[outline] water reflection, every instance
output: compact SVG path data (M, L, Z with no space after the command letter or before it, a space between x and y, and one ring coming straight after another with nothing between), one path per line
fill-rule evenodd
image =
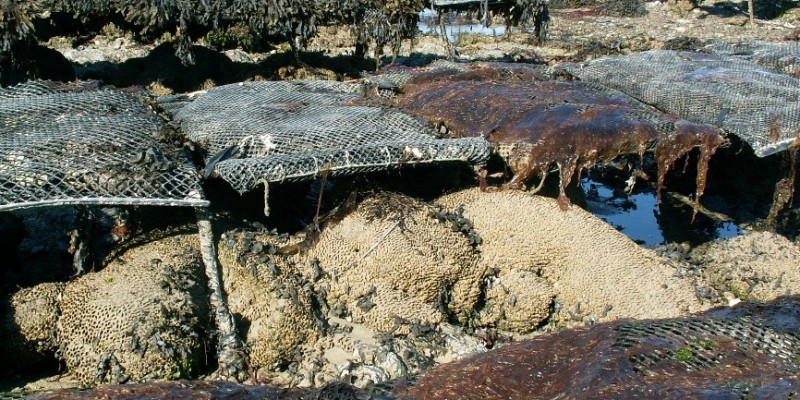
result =
M462 23L457 20L453 21L448 21L450 19L446 14L445 19L447 21L445 29L447 34L448 40L452 43L457 43L462 34L475 34L491 36L501 36L505 34L506 30L505 26L496 24L488 28L480 23ZM425 35L440 35L440 30L436 20L436 13L430 9L426 9L420 13L420 21L418 24L419 30Z
M673 200L668 196L664 196L662 204L658 207L655 191L651 189L636 192L627 196L622 187L615 188L589 178L583 178L580 183L586 195L587 209L599 218L610 224L635 241L647 247L674 242L679 243L686 242L695 245L719 238L728 238L740 235L742 231L734 222L719 222L699 213L692 223L692 209L683 203Z

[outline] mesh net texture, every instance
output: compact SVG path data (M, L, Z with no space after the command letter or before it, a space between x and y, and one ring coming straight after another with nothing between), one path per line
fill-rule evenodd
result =
M798 297L788 297L769 303L749 303L730 308L719 308L688 317L659 320L623 321L580 329L571 329L518 342L486 353L429 369L409 393L411 398L442 399L519 398L521 392L529 399L569 398L574 399L688 398L697 399L794 399L800 387L799 371L800 339L797 333L798 323Z
M0 211L44 205L85 204L106 204L203 206L208 204L202 197L196 170L180 152L160 143L167 129L160 119L134 96L115 90L104 90L89 81L69 84L35 81L0 90Z
M800 43L796 42L769 43L752 40L735 43L731 43L720 40L716 40L701 50L713 54L739 57L773 70L800 78Z
M785 150L800 138L800 79L767 69L749 61L731 56L669 51L649 51L624 56L600 58L583 64L561 66L564 70L582 80L598 83L623 92L663 111L697 123L711 124L737 136L749 144L760 157Z
M566 208L570 204L565 191L577 171L590 168L602 161L608 162L624 154L642 154L652 148L658 165L657 188L662 189L668 171L676 161L697 146L701 149L697 162L697 190L694 197L699 201L704 190L709 158L724 141L717 127L692 123L669 116L621 92L591 82L552 80L545 69L525 65L497 63L472 63L467 71L433 70L420 72L403 87L395 102L404 111L429 121L454 137L486 137L497 149L513 176L504 186L513 188L524 186L532 177L538 176L541 184L553 165L557 165L560 177L559 204Z
M379 107L359 105L364 89L362 85L320 81L295 81L291 82L250 82L217 87L202 94L176 112L175 116L193 141L206 150L207 172L217 174L241 193L251 190L261 183L308 180L325 170L333 176L377 171L423 163L454 161L482 163L489 157L490 149L488 142L481 138L457 139L438 139L433 130L424 123L400 112Z

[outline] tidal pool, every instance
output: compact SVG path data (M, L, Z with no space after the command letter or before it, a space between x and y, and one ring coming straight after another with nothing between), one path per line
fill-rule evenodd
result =
M670 200L670 196L664 195L660 206L656 197L655 189L644 189L628 195L622 190L585 176L581 181L581 186L586 194L587 210L608 223L633 240L647 247L673 242L688 242L693 245L720 238L736 237L744 232L734 222L722 222L714 220L700 213L692 220L692 209L683 203Z

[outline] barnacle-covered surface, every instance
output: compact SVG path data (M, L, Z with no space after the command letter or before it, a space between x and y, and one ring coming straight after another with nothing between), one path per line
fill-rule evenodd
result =
M21 289L9 297L8 302L0 306L0 335L3 339L0 343L0 356L5 360L16 360L15 365L8 367L13 369L22 370L38 366L43 361L48 360L52 361L54 353L58 347L56 335L58 317L60 313L59 303L66 284L58 282L48 282L31 287Z
M133 382L190 377L197 373L203 358L204 327L208 324L208 304L205 280L198 250L197 237L193 235L177 235L148 243L129 250L112 261L100 272L86 274L66 285L60 304L61 313L57 332L60 352L69 372L86 385Z
M478 255L474 250L476 238L470 238L447 222L445 214L437 215L435 209L416 200L398 194L379 194L363 201L356 210L341 221L323 231L314 245L303 255L305 259L304 268L311 269L311 259L330 277L326 290L331 307L343 310L341 316L350 315L353 320L381 332L407 333L410 328L409 323L430 324L446 321L449 314L455 320L466 322L480 298L480 283L485 271L478 264Z
M476 326L494 326L503 331L522 334L526 334L535 330L551 317L554 304L554 299L558 293L554 284L539 275L537 271L523 268L509 268L495 264L483 263L491 266L493 274L484 280L485 284L483 299L483 304L478 311L472 324Z
M230 310L238 321L243 339L249 346L248 366L256 370L264 368L271 370L294 361L295 350L305 344L315 342L319 336L323 326L319 326L314 318L321 318L312 307L314 300L308 290L311 283L293 269L282 264L280 268L270 258L278 242L265 233L242 232L231 231L223 235L218 248L224 286Z
M657 318L674 317L709 307L701 304L695 296L692 283L675 275L675 269L667 260L640 246L604 222L576 206L562 212L554 199L531 195L520 191L482 192L475 188L443 196L436 203L446 209L463 208L463 216L471 221L474 228L482 237L480 266L496 271L492 284L503 287L505 280L524 279L528 286L540 288L536 294L517 291L518 284L512 282L508 285L516 298L514 302L507 299L502 305L508 318L525 304L525 296L541 296L538 304L544 306L552 304L546 294L553 293L558 306L550 320L564 327L623 318ZM534 319L525 326L529 330L537 327ZM506 324L519 323L509 320Z
M273 381L283 385L320 386L346 378L358 387L421 372L439 359L449 359L484 350L484 342L463 331L461 326L469 322L481 300L483 269L478 263L480 238L457 213L437 209L419 201L399 194L378 193L361 200L352 211L324 224L322 232L307 232L292 236L262 231L231 231L224 234L219 246L229 303L248 344L250 365L261 379L276 377ZM549 314L552 297L535 301L541 305L533 315L539 319L526 326L536 325ZM505 317L493 314L481 327L504 323ZM517 310L526 310L527 298L520 293ZM532 297L548 297L547 292Z
M200 206L207 205L201 194L197 172L186 156L166 143L167 126L136 97L118 90L107 89L90 82L63 84L40 81L31 82L0 90L0 194L0 211L46 205L81 204L130 204Z
M663 320L626 321L560 332L509 345L498 350L431 369L415 386L403 394L401 398L451 399L519 398L540 399L566 397L578 399L681 398L791 398L800 388L798 357L800 306L795 296L768 303L747 303L733 308L715 309L699 315Z
M770 301L780 296L800 292L800 271L797 267L800 263L800 248L785 237L771 232L751 232L746 235L706 243L693 249L690 255L691 264L703 266L704 284L715 291L719 298L732 297L744 300Z
M603 222L578 209L561 212L555 200L531 196L518 191L483 193L475 189L442 197L434 207L399 194L381 193L364 198L348 213L324 223L322 231L289 236L266 232L227 231L219 246L231 308L245 334L250 350L250 364L262 377L277 373L296 377L300 371L312 371L303 383L320 385L337 380L346 371L360 387L368 380L377 382L424 370L435 358L461 346L468 354L484 347L465 344L464 333L444 333L452 325L490 332L495 328L514 334L527 334L549 323L555 326L574 326L621 318L673 317L705 308L695 297L693 284L676 276L674 268L649 250L643 249ZM287 372L287 362L296 366Z
M407 83L397 101L399 107L438 126L444 125L451 137L483 137L489 140L506 160L514 176L505 186L521 187L533 176L544 178L553 164L560 169L560 203L565 209L569 202L564 191L577 171L594 166L598 161L610 161L623 154L643 154L654 146L659 166L659 187L663 184L667 171L676 160L697 146L701 146L701 156L698 161L697 200L702 196L709 158L723 141L717 129L711 126L696 124L670 117L622 93L593 84L573 81L544 80L542 71L532 68L506 66L502 64L475 64L470 71L456 73L445 70L422 73Z
M351 320L377 332L408 335L414 325L435 325L448 319L448 315L463 322L469 318L480 296L480 283L484 271L478 265L478 256L469 238L451 226L442 216L438 219L435 209L416 200L395 194L379 194L361 201L356 210L318 234L291 238L252 232L227 232L219 245L231 310L245 321L249 329L246 335L251 348L251 365L255 367L273 367L302 343L313 343L327 325L326 314Z

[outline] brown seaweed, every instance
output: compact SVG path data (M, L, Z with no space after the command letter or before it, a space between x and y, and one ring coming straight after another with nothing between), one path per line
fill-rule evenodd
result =
M576 173L601 161L610 161L623 154L643 154L655 144L659 168L658 188L662 188L667 171L673 163L697 146L701 147L697 179L697 200L704 190L709 160L722 141L718 128L675 119L618 92L585 82L544 80L542 74L531 68L511 69L497 63L490 65L475 65L468 72L436 71L422 74L407 84L397 103L405 111L429 121L438 128L445 127L449 135L455 137L483 137L492 142L514 175L504 188L521 188L534 176L543 179L553 164L560 170L560 188L559 203L564 209L570 205L564 191Z
M675 133L657 143L654 153L658 166L657 195L660 202L661 196L661 191L664 186L666 176L671 167L677 160L686 155L693 149L699 146L700 152L697 162L696 187L693 217L695 217L699 209L699 202L705 190L710 158L725 141L718 128L709 125L692 123L685 120L674 121Z
M681 398L791 398L800 388L797 372L800 365L796 356L798 320L800 313L797 298L793 297L766 304L758 303L742 304L736 307L712 310L700 315L666 320L626 321L568 330L512 344L503 348L431 369L413 387L398 394L404 398L419 399L541 399L564 398L578 399Z
M785 153L781 153L780 158L779 176L775 186L773 197L773 201L768 214L767 220L770 225L775 225L779 214L787 205L791 204L794 198L794 191L797 179L797 173L798 157L800 154L800 133L798 133L798 137Z

